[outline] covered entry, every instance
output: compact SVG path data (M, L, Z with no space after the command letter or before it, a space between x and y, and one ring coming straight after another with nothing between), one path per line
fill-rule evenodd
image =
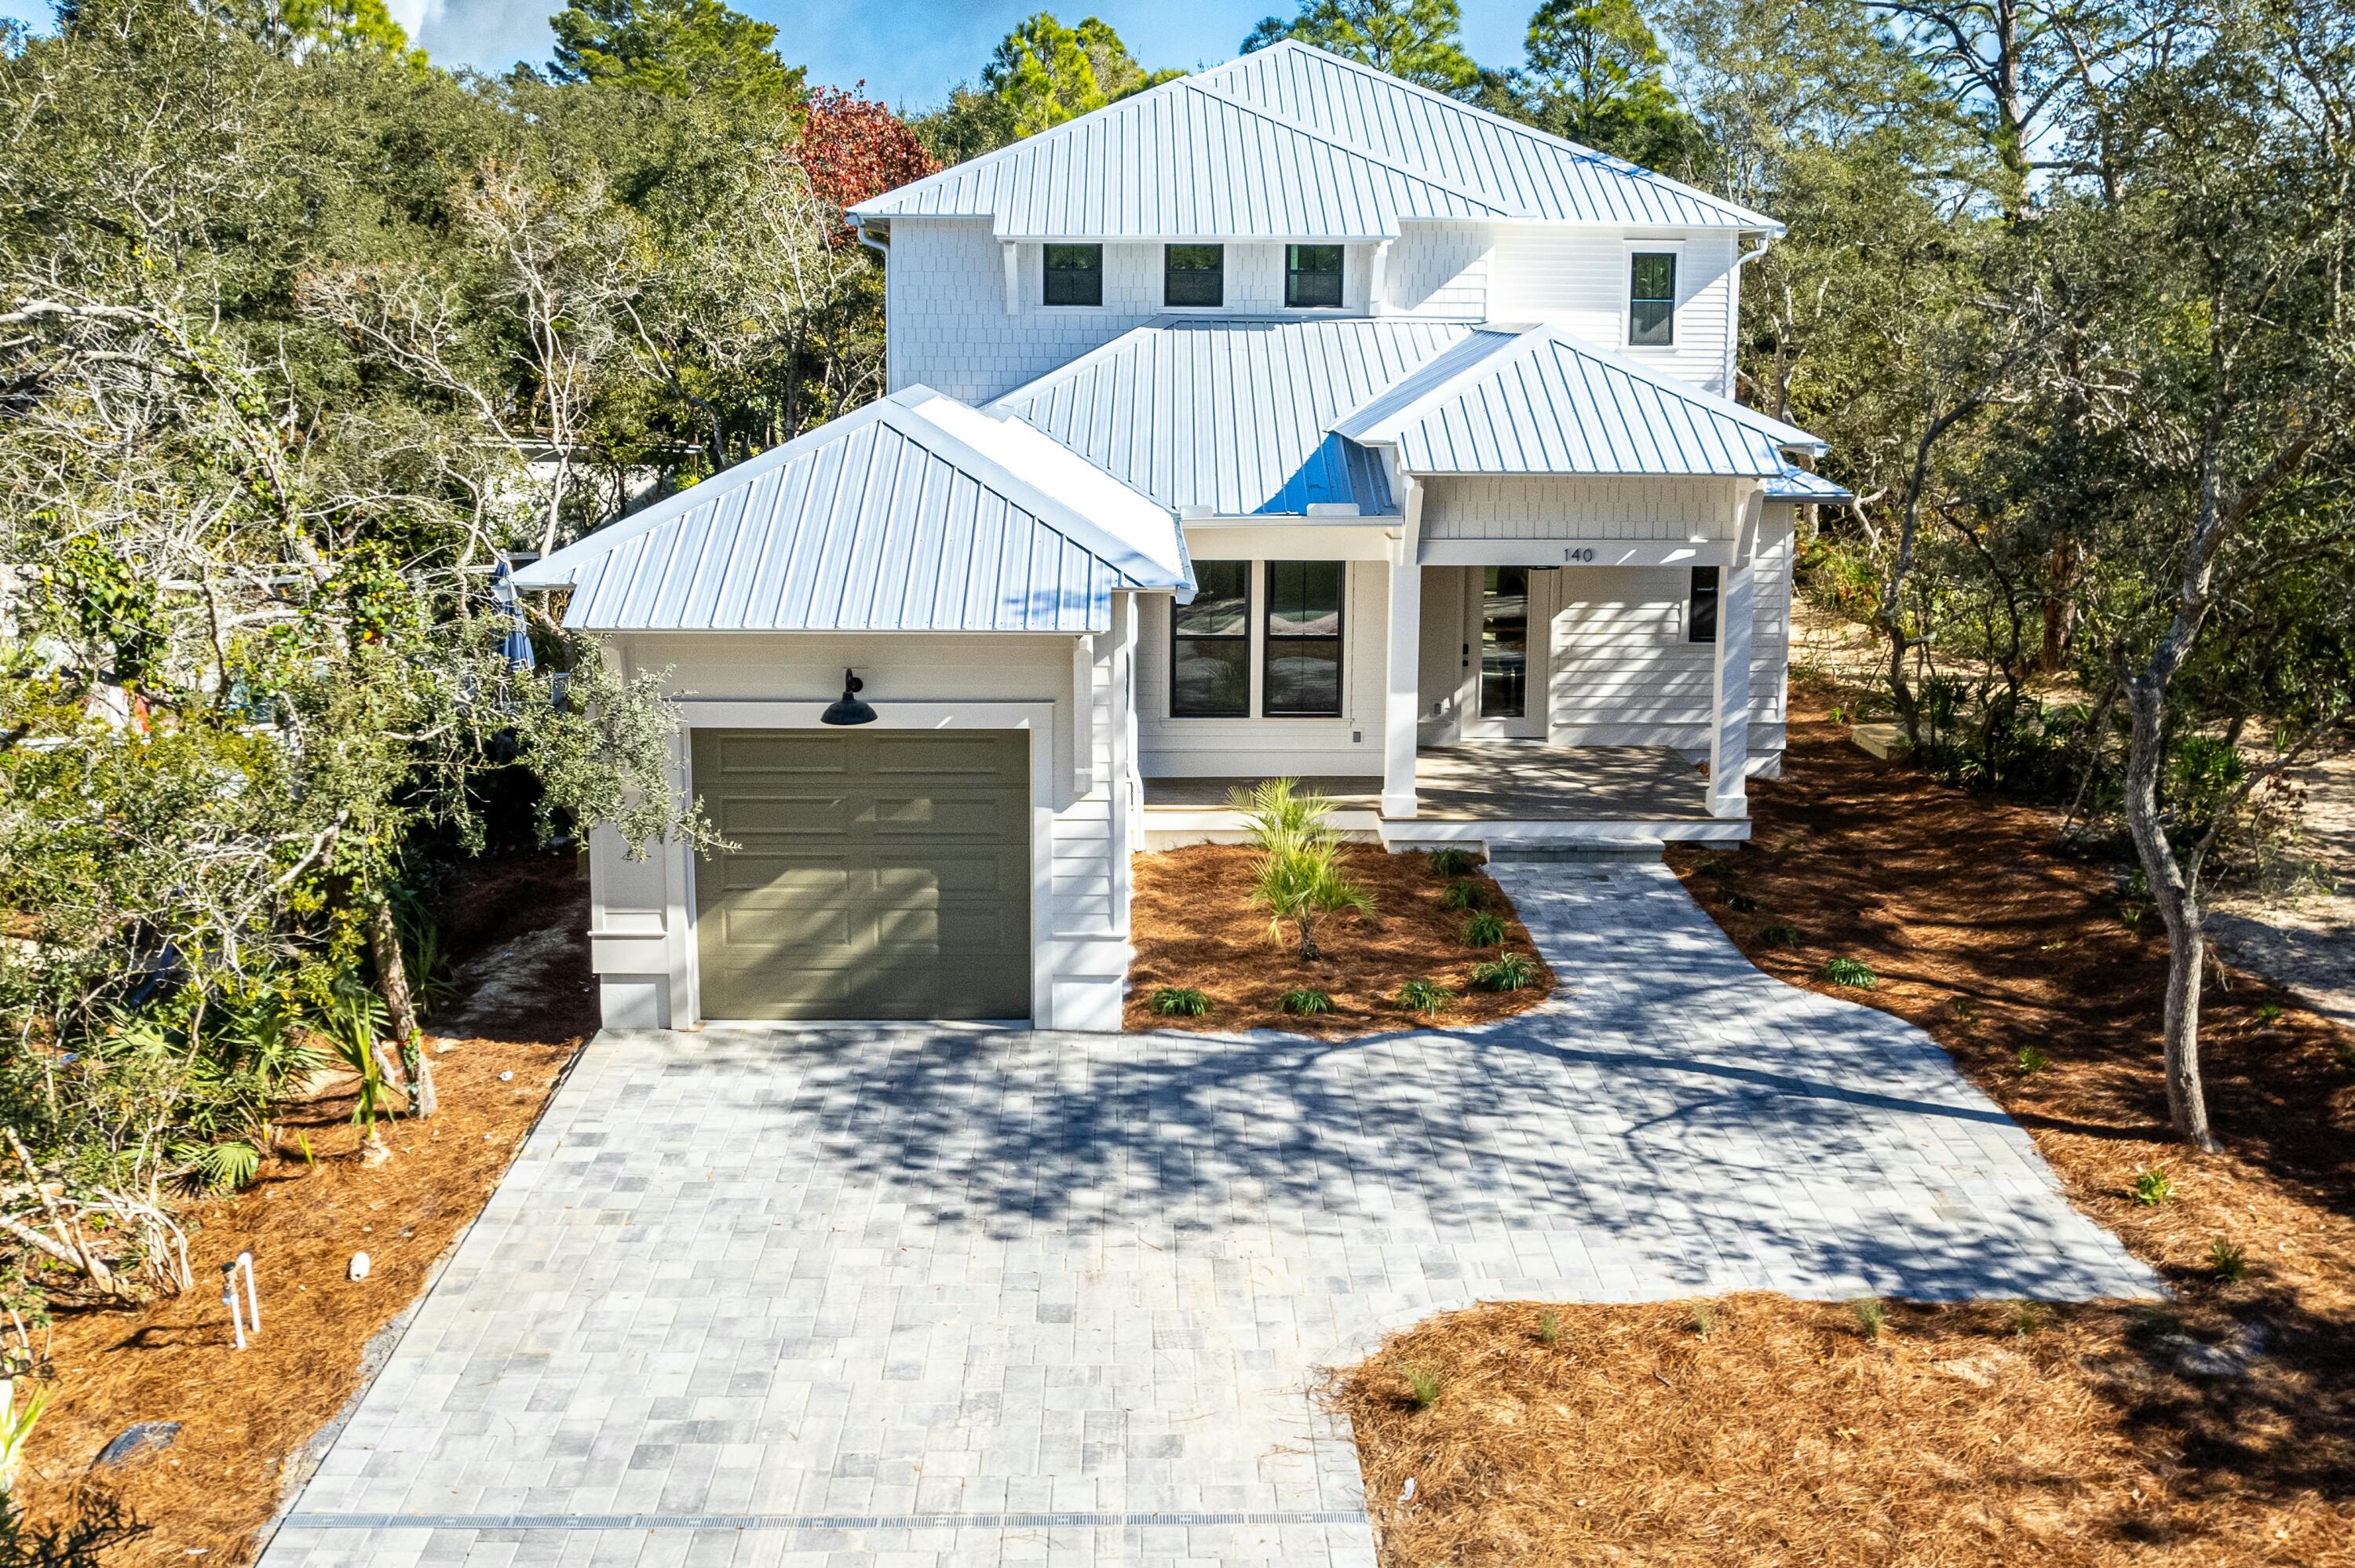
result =
M691 786L720 836L733 846L698 861L695 900L701 1014L719 1020L1023 1019L1031 1013L1029 734L1019 731L932 732L887 729L695 730Z

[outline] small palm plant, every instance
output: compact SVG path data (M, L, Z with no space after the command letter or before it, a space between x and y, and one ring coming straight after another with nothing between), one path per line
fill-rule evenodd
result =
M1271 940L1281 942L1287 921L1296 931L1298 958L1311 962L1323 957L1315 938L1316 923L1326 916L1348 912L1370 916L1376 911L1372 896L1348 879L1342 868L1342 842L1327 823L1330 804L1314 792L1301 792L1290 779L1276 779L1232 796L1234 806L1249 814L1252 841L1266 853L1252 892L1252 902L1269 912Z
M44 1388L33 1387L20 1404L16 1397L16 1380L0 1378L0 1500L13 1494L14 1483L33 1430L48 1402L48 1392Z
M372 995L356 987L339 990L322 1020L339 1057L357 1075L357 1084L353 1121L366 1128L366 1142L378 1142L376 1125L378 1116L390 1114L383 1097L388 1085L377 1044L386 1022L384 1009Z

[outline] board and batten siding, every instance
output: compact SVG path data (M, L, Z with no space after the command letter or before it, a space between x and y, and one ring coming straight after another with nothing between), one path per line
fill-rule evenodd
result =
M1729 233L1658 237L1531 226L1502 226L1497 231L1489 313L1491 320L1557 323L1574 334L1721 396L1728 396L1729 353L1738 309L1735 237ZM1678 253L1674 345L1663 348L1629 346L1627 332L1631 254L1649 249Z
M1127 698L1133 676L1117 627L1130 611L1128 595L1114 599L1115 630L1089 639L1089 715L1084 726L1074 722L1076 639L1070 636L839 633L619 634L607 639L609 653L623 674L666 671L669 691L687 700L826 702L840 693L843 669L855 668L866 684L863 697L881 708L896 700L933 704L1025 702L1054 704L1045 916L1047 996L1033 998L1040 1027L1116 1030L1129 957L1130 845L1135 831ZM591 944L608 1027L682 1027L695 951L687 893L691 859L681 849L658 847L644 860L629 860L618 834L602 828L591 835ZM1088 767L1076 773L1074 745L1084 729ZM681 739L679 782L687 788Z
M1384 562L1348 561L1344 595L1342 716L1336 718L1280 717L1183 718L1170 715L1171 600L1160 596L1142 597L1136 698L1140 772L1146 778L1264 778L1286 775L1380 776L1386 691L1389 568ZM1252 686L1254 715L1260 701L1264 612L1264 563L1254 559ZM1198 559L1239 559L1197 539L1193 549ZM1327 558L1307 546L1287 559Z

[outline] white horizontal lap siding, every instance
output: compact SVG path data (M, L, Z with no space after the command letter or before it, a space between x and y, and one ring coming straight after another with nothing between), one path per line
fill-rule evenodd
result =
M1385 307L1387 313L1453 320L1477 321L1494 318L1492 291L1494 231L1487 225L1416 223L1405 226L1385 262Z
M1178 718L1170 715L1171 599L1161 596L1144 597L1136 684L1141 773L1146 778L1255 778L1285 775L1380 776L1388 636L1388 568L1379 562L1353 561L1348 564L1344 598L1343 714L1338 718ZM1264 563L1254 562L1253 616L1264 626ZM1263 643L1255 637L1252 648L1253 706L1257 707ZM1231 558L1197 547L1198 559ZM1317 558L1307 549L1295 558Z
M1678 541L1698 538L1725 539L1733 535L1740 501L1753 482L1710 479L1629 477L1589 478L1534 478L1506 476L1435 477L1426 482L1421 534L1427 539L1588 538Z
M1096 636L1089 731L1089 789L1056 813L1050 859L1055 904L1050 927L1057 937L1121 938L1127 935L1116 892L1115 859L1119 853L1114 823L1114 747L1115 726L1126 722L1119 702L1122 682L1115 660L1115 635L1109 632Z
M1728 232L1697 232L1671 241L1609 229L1506 227L1497 230L1491 319L1550 323L1606 349L1630 354L1644 363L1706 390L1725 396L1726 351L1736 323L1735 237ZM1631 348L1626 338L1632 254L1653 244L1678 255L1675 344L1669 348Z

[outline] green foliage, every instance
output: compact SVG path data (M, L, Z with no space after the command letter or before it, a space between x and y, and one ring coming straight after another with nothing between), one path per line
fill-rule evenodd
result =
M2254 1012L2255 1018L2261 1025L2269 1027L2278 1022L2283 1015L2283 1010L2278 1003L2265 1002L2258 1005Z
M1464 926L1463 939L1465 946L1481 948L1498 947L1509 937L1509 927L1503 918L1492 912L1481 911L1472 915Z
M2134 1180L2132 1191L2136 1200L2146 1206L2158 1207L2171 1202L2175 1194L2175 1188L2170 1177L2163 1168L2153 1167L2138 1171Z
M1199 1017L1207 1015L1213 1006L1207 995L1199 989L1164 986L1156 990L1148 1003L1152 1012L1162 1016Z
M1410 1011L1428 1015L1438 1013L1447 1008L1455 999L1455 993L1448 988L1428 980L1417 979L1403 982L1395 997L1397 1004Z
M1827 961L1818 971L1822 979L1833 984L1851 989L1872 990L1877 986L1877 976L1867 963L1851 958L1837 957Z
M1524 989L1535 983L1538 974L1535 965L1520 955L1509 952L1476 965L1472 970L1471 982L1473 989L1487 992L1504 992Z
M1327 824L1330 803L1313 792L1300 791L1291 779L1279 778L1232 794L1232 804L1248 816L1250 839L1265 855L1252 885L1252 902L1270 914L1270 940L1280 942L1287 921L1295 928L1299 959L1312 962L1322 956L1315 939L1316 925L1325 916L1348 911L1369 918L1376 913L1372 896L1348 878L1343 868L1343 845Z
M990 152L1186 73L1178 69L1145 70L1110 25L1092 16L1071 28L1043 11L1026 19L999 42L982 71L979 88L958 86L942 110L915 121L914 128L940 161L951 164Z
M48 1403L49 1390L37 1385L27 1390L20 1403L16 1385L19 1379L0 1379L0 1500L13 1495L15 1480L33 1432ZM0 1511L13 1512L13 1508L0 1501Z
M2211 1270L2218 1280L2224 1283L2237 1283L2247 1277L2248 1266L2245 1251L2241 1245L2220 1239L2211 1244L2209 1255Z
M2051 1065L2050 1057L2041 1049L2032 1045L2025 1045L2019 1048L2017 1057L2017 1069L2022 1076L2031 1076L2046 1071Z
M2007 1323L2011 1333L2018 1338L2029 1337L2040 1331L2050 1320L2049 1311L2040 1304L2027 1299L2013 1304L2008 1315Z
M1650 168L1674 174L1689 173L1705 154L1706 138L1700 124L1678 105L1666 80L1667 54L1632 0L1543 0L1529 20L1523 69L1483 78L1482 106Z
M1886 1326L1886 1309L1884 1304L1877 1298L1861 1298L1850 1303L1850 1312L1859 1330L1869 1339L1879 1340L1884 1332Z
M1427 1409L1436 1403L1443 1391L1443 1383L1438 1374L1425 1370L1410 1368L1404 1372L1412 1400L1418 1408Z
M1425 857L1433 874L1444 878L1461 878L1469 876L1479 868L1479 858L1471 852L1459 849L1444 849L1432 852Z
M1559 1341L1561 1331L1560 1313L1550 1308L1541 1311L1539 1319L1537 1337L1541 1343L1551 1345Z
M1763 946L1772 948L1789 948L1797 947L1801 940L1801 934L1796 927L1783 922L1774 922L1763 927L1758 933L1758 939Z
M1478 82L1479 71L1460 44L1461 11L1459 0L1301 0L1294 17L1267 16L1242 40L1241 50L1251 52L1286 38L1297 39L1436 90L1459 95L1469 92Z
M1730 911L1742 914L1754 913L1758 907L1756 900L1749 895L1737 892L1729 891L1724 896L1723 902Z
M1485 907L1487 901L1485 890L1479 883L1466 880L1458 880L1451 883L1442 890L1441 902L1443 907L1454 910L1476 910Z
M1298 989L1285 992L1280 1000L1280 1006L1284 1012L1298 1016L1308 1016L1330 1013L1336 1004L1328 992L1314 989Z
M558 82L628 90L675 97L706 93L723 99L757 99L799 95L805 75L801 68L787 68L773 50L778 28L739 13L719 0L572 0L549 20L557 42L549 73Z
M1714 1301L1700 1300L1691 1303L1689 1308L1689 1320L1697 1336L1705 1340L1713 1332L1721 1316L1721 1305Z

